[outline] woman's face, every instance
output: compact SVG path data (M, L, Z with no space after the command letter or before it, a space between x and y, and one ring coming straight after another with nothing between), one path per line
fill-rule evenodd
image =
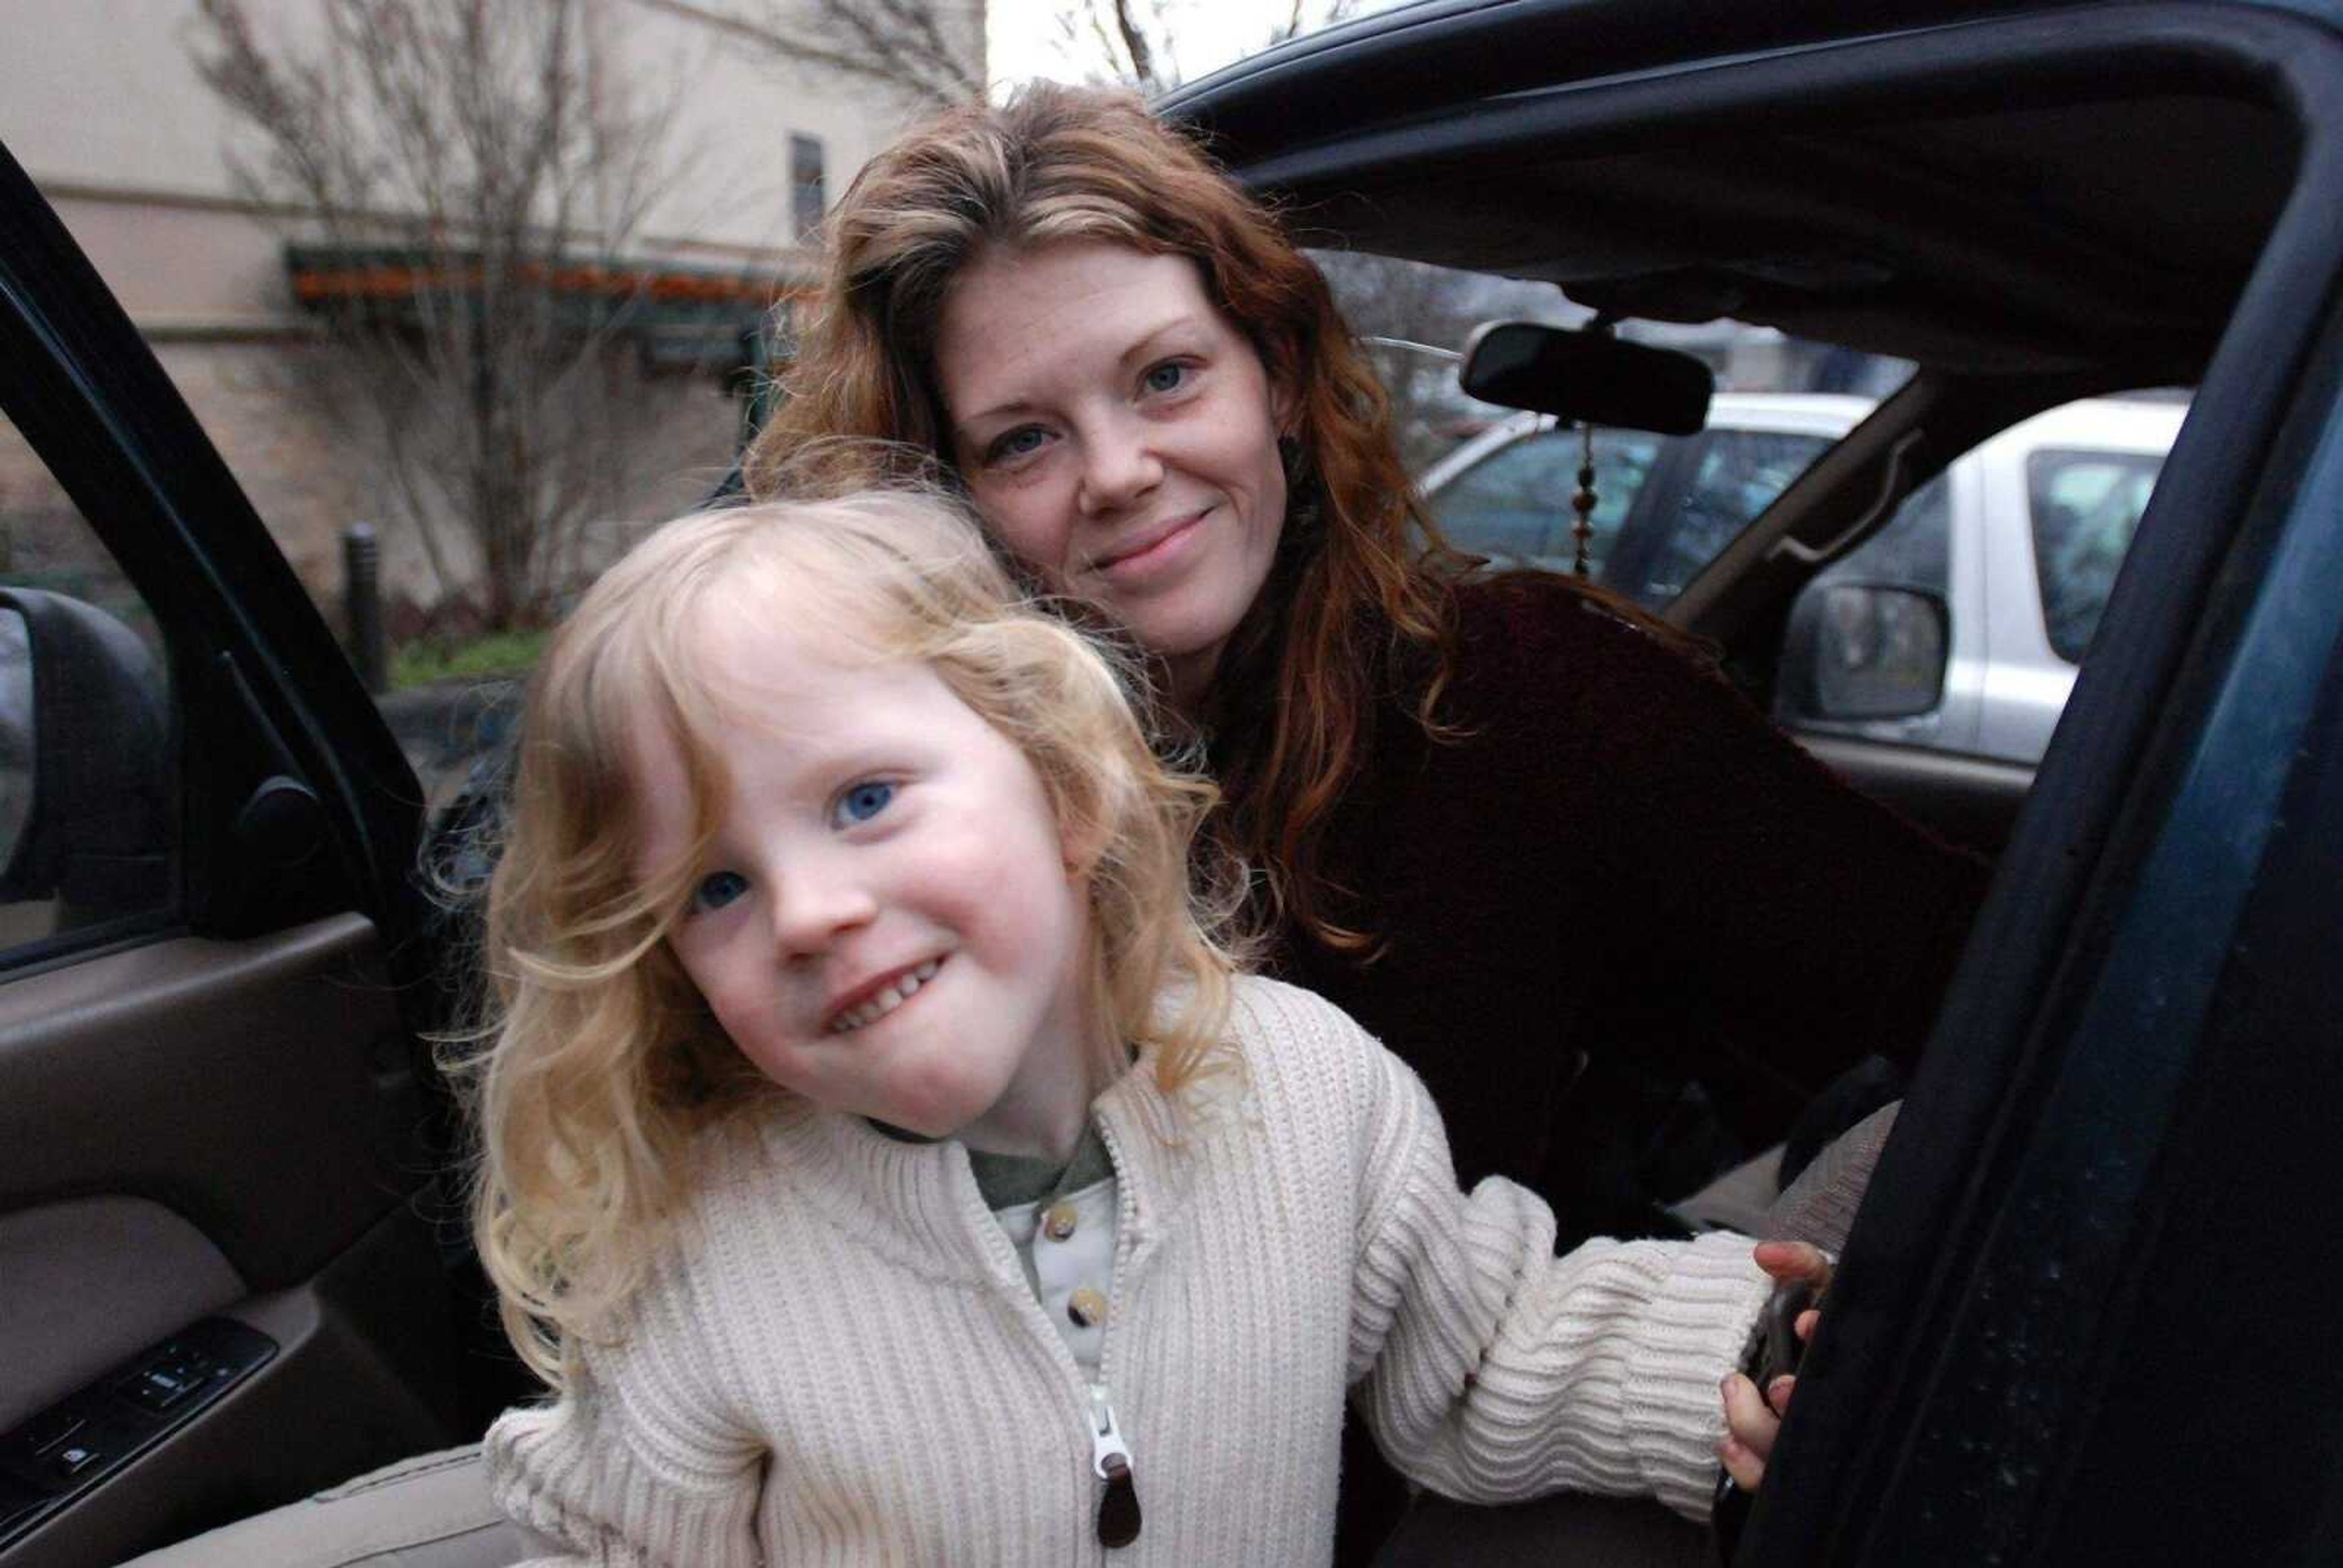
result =
M1192 707L1206 688L1227 639L1263 586L1281 535L1288 497L1277 442L1288 403L1247 338L1211 302L1193 262L1103 242L1067 242L1033 249L989 251L963 271L948 294L940 326L937 374L949 423L948 449L994 536L1056 589L1099 604L1170 665L1175 702Z

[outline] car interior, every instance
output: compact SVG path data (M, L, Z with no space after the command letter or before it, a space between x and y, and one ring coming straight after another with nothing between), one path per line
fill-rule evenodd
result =
M2315 148L2332 104L2329 44L2267 12L2077 6L1955 20L1923 4L1873 14L1874 36L1796 47L1835 28L1817 10L1768 21L1703 16L1704 59L1686 60L1665 19L1614 5L1448 17L1411 40L1402 26L1306 65L1304 48L1189 90L1173 104L1213 136L1224 158L1332 244L1554 282L1574 301L1621 319L1698 322L1721 315L1916 362L1914 378L1799 478L1667 608L1669 620L1716 641L1754 695L1768 696L1792 603L1815 568L1859 543L1949 459L2026 416L2077 397L2135 387L2202 386L2033 789L2011 791L2007 769L1849 739L1814 747L1845 775L1925 822L1995 821L2009 847L1916 1089L1935 1148L1886 1151L1879 1251L1925 1279L1911 1237L1951 1238L1978 1218L2026 1064L2038 1070L2051 980L2098 858L2117 834L2117 804L2147 768L2191 632L2207 603L2258 455L2271 446L2284 379L2318 319L2333 256L2310 215L2335 172ZM1938 1498L2023 1491L2006 1453L1935 1424L1937 1442L1889 1455L1864 1445L1892 1416L1875 1388L1815 1429L1747 1561L1819 1561L1793 1544L1835 1523L1841 1545L1865 1539L1892 1468L1923 1450L1972 1489L1910 1483L1902 1497L1916 1520ZM1928 1323L1926 1285L1909 1279L1869 1300L1877 1311L1836 1341L1909 1375L1901 1414L1919 1407ZM1538 47L1541 24L1570 63L1564 82ZM2046 1440L2039 1473L2063 1473Z
M1376 78L1373 65L1324 65L1298 85L1266 67L1220 93L1206 83L1184 97L1246 177L1276 192L1296 224L1321 243L1555 285L1571 300L1619 322L1701 323L1724 317L1918 364L1913 379L1805 473L1665 610L1667 619L1722 646L1753 693L1769 694L1790 603L1818 565L1843 557L1894 516L1896 504L1978 441L2031 414L2082 396L2195 382L2290 186L2297 135L2280 112L2158 62L2163 87L2115 71L2096 89L2039 45L2068 42L2075 24L2041 18L1710 72L1616 74L1596 89L1547 86L1520 55L1473 57L1451 104L1393 103L1385 124L1374 109L1402 88ZM1835 738L1815 744L1830 765L1883 799L1972 845L2003 842L2030 778L2004 765ZM1325 136L1296 135L1318 100L1269 110L1252 93L1327 92ZM2107 26L2128 45L2142 42L2127 20Z
M1817 5L1725 9L1598 4L1434 5L1293 44L1170 95L1162 110L1195 126L1242 179L1273 195L1308 241L1548 283L1617 321L1740 320L1917 363L1912 380L1804 474L1665 610L1667 619L1723 648L1730 674L1767 699L1799 589L1960 453L2026 416L2082 396L2145 387L2201 386L2034 790L2026 770L1848 737L1816 745L1829 765L1923 822L2010 847L1916 1091L1944 1139L1927 1154L1891 1145L1885 1231L1957 1239L1986 1221L1974 1206L2030 1069L2034 1020L2146 759L2328 290L2338 189L2335 39L2268 11L2178 5L2035 6L2003 14L1889 0L1853 23ZM0 935L0 1568L111 1563L409 1455L467 1441L527 1385L500 1343L450 1195L459 1150L432 1050L449 1025L447 925L417 885L423 797L320 618L162 374L21 171L0 153L0 409L136 596L113 612L160 661L130 699L27 707L35 777L109 779L106 789L52 783L1 865L0 894L37 913ZM1861 1510L1922 1507L1865 1458L1866 1432L1920 1397L1917 1370L1815 1438L1742 1557ZM98 879L127 902L72 915L35 842L120 846L117 798L142 779L168 795L162 837ZM24 622L32 693L137 662L88 617L11 587L0 598ZM1922 1261L1872 1242L1906 1271L1846 1312L1845 1354L1927 1334L1946 1297ZM166 758L120 768L146 702L162 704ZM1946 1476L1995 1459L1946 1451Z

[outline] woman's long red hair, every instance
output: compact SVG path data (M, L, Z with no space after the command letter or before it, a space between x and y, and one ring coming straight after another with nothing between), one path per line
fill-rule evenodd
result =
M1387 398L1344 323L1322 273L1291 241L1276 218L1129 92L1038 85L1000 106L960 106L915 129L866 166L827 222L825 276L774 417L751 447L745 469L752 494L839 488L887 477L904 463L950 465L933 363L939 322L951 281L982 252L1073 240L1105 241L1192 259L1214 304L1247 336L1294 406L1288 521L1271 581L1232 638L1202 713L1229 804L1217 827L1232 847L1263 872L1282 915L1338 947L1365 947L1365 928L1319 869L1323 827L1371 743L1378 702L1399 663L1420 668L1414 721L1440 734L1434 712L1453 653L1452 556L1426 520L1391 435Z

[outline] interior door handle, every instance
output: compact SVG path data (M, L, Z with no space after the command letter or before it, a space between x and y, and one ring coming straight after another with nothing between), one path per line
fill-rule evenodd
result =
M1850 545L1865 535L1900 502L1906 493L1905 477L1911 466L1912 453L1926 437L1926 431L1915 427L1896 439L1884 458L1881 487L1872 501L1846 528L1819 546L1810 546L1789 535L1775 540L1765 556L1767 561L1786 558L1808 566L1819 566L1837 558Z

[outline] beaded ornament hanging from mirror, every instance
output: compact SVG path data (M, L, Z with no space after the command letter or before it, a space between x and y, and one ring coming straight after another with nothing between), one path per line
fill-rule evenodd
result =
M1576 472L1576 489L1571 501L1574 516L1572 531L1574 543L1574 575L1583 581L1591 578L1591 548L1594 531L1592 518L1597 505L1592 422L1575 421L1581 438L1580 463ZM1585 332L1609 337L1614 333L1616 318L1601 311L1584 327Z
M1572 530L1574 542L1574 573L1581 581L1590 578L1591 543L1593 533L1591 518L1597 503L1591 425L1581 421L1578 427L1582 439L1581 460L1576 474L1577 487L1572 500L1574 518Z

